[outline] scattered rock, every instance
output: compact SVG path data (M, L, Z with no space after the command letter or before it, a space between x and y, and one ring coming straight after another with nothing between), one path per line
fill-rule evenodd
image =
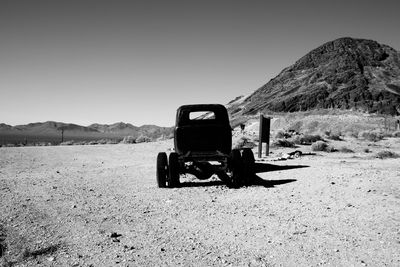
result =
M130 246L124 245L124 249L127 250L133 250L136 248L134 246Z
M115 232L114 232L110 234L110 237L113 238L117 238L121 236L122 236L122 235Z
M296 231L292 234L294 235L297 235L304 234L308 231L305 230L303 231Z

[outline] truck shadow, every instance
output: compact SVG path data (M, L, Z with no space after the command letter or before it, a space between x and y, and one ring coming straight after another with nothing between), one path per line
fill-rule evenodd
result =
M250 186L261 186L269 188L276 187L274 186L289 183L297 181L296 179L292 179L270 180L265 180L258 176L257 173L261 173L277 171L281 171L294 169L301 168L306 168L310 166L306 165L288 165L284 166L262 163L255 163L255 172L254 176L252 180L253 182ZM190 182L182 182L179 187L200 187L221 186L229 184L225 181L219 180L217 181L212 181Z
M281 171L294 169L301 168L306 168L310 166L306 165L276 165L264 163L255 163L255 173L256 173L253 178L253 185L263 186L266 187L271 188L277 185L279 185L294 182L298 180L294 179L290 179L274 180L265 180L258 176L257 173L261 173L277 171Z
M307 165L276 165L264 163L255 163L255 173L260 173L276 171L290 170L291 169L304 168L311 167Z

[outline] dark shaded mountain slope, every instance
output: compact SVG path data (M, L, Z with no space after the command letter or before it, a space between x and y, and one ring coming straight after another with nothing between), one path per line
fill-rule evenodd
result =
M381 113L394 115L400 112L400 53L387 45L383 45L371 40L357 39L346 37L326 43L310 52L301 58L294 64L285 69L278 75L248 97L231 101L228 105L228 109L233 117L240 115L253 115L259 112L271 111L284 112L304 111L319 108L328 108L351 109L360 111Z

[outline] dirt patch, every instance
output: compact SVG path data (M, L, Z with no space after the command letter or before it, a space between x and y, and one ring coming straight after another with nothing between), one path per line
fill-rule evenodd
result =
M331 145L350 147L355 153L330 153L322 152L285 161L271 161L274 156L294 150L290 148L272 149L271 158L259 163L257 173L258 181L255 185L232 190L215 177L205 181L194 180L192 176L182 176L182 188L160 189L156 187L155 170L156 156L159 151L166 151L173 146L172 141L125 145L50 147L0 148L0 209L4 250L1 258L3 265L28 266L116 266L294 266L345 265L400 266L400 224L398 217L400 210L400 185L398 159L376 159L373 154L388 147L392 152L400 153L399 139L385 139L370 146L365 142L348 139ZM296 148L306 153L312 151L308 145ZM364 147L369 147L372 153L363 153Z

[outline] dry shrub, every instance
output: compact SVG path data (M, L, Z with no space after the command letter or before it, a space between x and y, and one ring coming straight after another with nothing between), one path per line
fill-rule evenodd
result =
M372 151L368 148L364 148L363 151L365 153L369 153Z
M327 148L326 146L325 152L337 152L337 148L336 150L333 146L329 146L329 144Z
M136 139L136 143L151 142L151 138L147 136L142 135L140 136Z
M85 145L88 143L85 141L78 141L73 143L75 144L73 145Z
M272 146L279 147L295 147L295 146L294 142L284 139L280 139L276 140L276 141L272 143Z
M327 151L328 147L329 147L327 143L323 141L318 141L314 143L311 146L311 150L314 151Z
M346 131L345 136L351 137L354 138L358 138L359 134L359 132L357 131Z
M363 131L359 133L358 137L369 141L376 142L382 140L384 136L383 137L382 133L375 131Z
M339 150L339 152L346 153L354 153L354 151L346 147L341 147Z
M74 141L72 140L68 140L70 141L66 141L59 144L62 146L66 146L75 144L74 143Z
M255 147L256 145L252 140L251 142L250 138L243 136L238 139L234 140L233 141L233 147L234 149L251 148Z
M133 136L125 136L121 142L119 143L126 144L131 144L135 143L136 140L135 139Z
M376 157L381 159L392 158L399 158L400 156L400 155L394 152L387 150L383 150L385 151L381 151L376 154Z
M343 141L343 139L339 136L341 135L336 134L332 134L327 137L327 138L331 140L339 141Z
M280 139L285 138L285 133L282 131L278 131L276 135L275 134L275 138Z
M319 135L305 135L301 136L296 136L292 139L295 144L310 145L315 142L319 141L323 141L323 138Z
M292 130L300 133L301 131L302 125L303 127L303 122L301 121L297 121L289 125L288 130Z

